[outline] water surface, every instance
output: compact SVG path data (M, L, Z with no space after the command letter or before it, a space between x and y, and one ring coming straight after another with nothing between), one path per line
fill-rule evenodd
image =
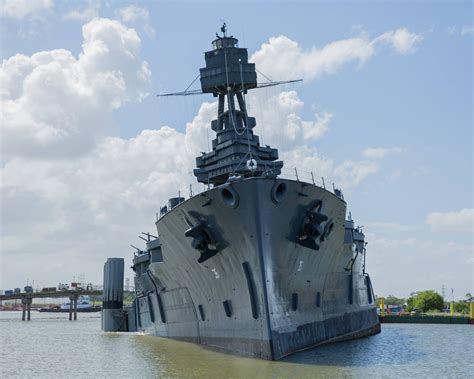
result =
M472 347L474 339L474 326L466 325L388 324L383 325L381 334L363 339L329 345L298 353L277 362L271 362L222 354L197 345L179 342L167 339L127 333L101 333L99 314L78 314L78 321L68 321L68 314L49 314L32 312L32 322L21 322L21 312L0 312L0 364L2 377L73 378L102 377L127 378L135 377L152 378L370 378L411 378L418 377L441 378L465 378L472 377L474 370Z

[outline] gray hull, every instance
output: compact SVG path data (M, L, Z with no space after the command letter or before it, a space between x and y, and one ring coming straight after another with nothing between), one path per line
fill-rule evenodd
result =
M157 222L163 258L162 262L151 262L148 273L141 276L138 285L144 290L136 301L134 318L138 329L150 334L212 346L234 353L267 359L279 359L296 351L324 343L378 333L380 328L368 276L363 274L361 257L354 257L354 241L348 240L345 224L346 203L325 189L306 183L280 179L253 178L231 183L232 193L238 197L237 204L226 202L218 187L193 197L175 207ZM318 201L323 201L321 210L334 224L331 233L317 250L302 246L296 238L306 211ZM199 252L191 246L191 238L185 236L185 231L195 224L206 225L218 253L206 261L198 264ZM275 183L286 183L285 191L277 201L273 198ZM351 271L346 269L352 259Z

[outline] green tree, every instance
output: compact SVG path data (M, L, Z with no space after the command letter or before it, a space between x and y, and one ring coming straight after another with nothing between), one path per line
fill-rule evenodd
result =
M442 311L444 303L441 295L432 290L423 291L419 292L412 296L407 300L407 309L410 311L414 309L422 310L420 311L425 312L432 310Z
M457 313L468 314L469 312L469 303L464 301L457 301L459 302L454 302L454 312Z
M405 299L403 298L398 298L393 295L388 295L385 299L385 304L388 305L401 306L405 304Z
M383 297L384 301L384 305L389 306L387 305L399 306L403 306L405 303L405 299L403 298L398 298L393 295L388 295L387 297ZM380 306L381 301L382 297L378 297L377 295L376 300L377 306Z
M415 304L415 299L417 295L415 295L417 294L413 295L407 299L407 309L408 311L412 311L412 310L417 308Z

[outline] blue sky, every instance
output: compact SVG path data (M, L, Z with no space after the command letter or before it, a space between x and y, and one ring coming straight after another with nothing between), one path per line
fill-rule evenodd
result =
M287 167L294 163L333 179L342 188L356 222L364 226L368 242L368 266L378 295L407 295L413 290L453 288L455 298L474 291L473 212L473 5L469 2L374 3L370 2L236 2L230 5L219 2L63 2L43 0L19 7L1 1L2 111L9 110L2 125L2 183L2 269L0 287L20 286L18 255L27 259L26 276L46 285L45 276L59 282L84 272L92 281L100 282L102 261L112 255L131 257L127 247L141 230L153 231L153 216L165 199L193 179L189 175L168 177L162 163L169 151L171 171L191 171L194 151L207 135L205 127L213 114L210 96L181 99L156 99L155 93L184 90L204 64L203 57L222 21L249 51L274 80L304 78L304 83L260 92L255 98L256 130L288 159ZM72 85L49 85L42 70L47 66L31 58L37 52L50 52L59 48L69 52L62 81L80 72ZM275 71L262 44L283 48L296 63ZM287 138L289 120L296 119L301 131L305 122L319 132L316 137ZM133 52L132 60L118 46L109 46L110 54L98 55L96 41L115 41L118 34L128 35L123 47ZM123 72L113 91L99 84L104 72ZM61 119L72 113L80 121L72 133ZM25 64L31 72L19 76L15 84L3 84ZM34 108L48 106L48 117L35 120ZM323 50L337 41L348 42L347 49ZM53 143L41 133L52 132L65 138ZM287 110L276 111L267 105L273 98ZM11 59L16 53L29 57L28 65ZM87 64L75 66L81 55L89 56ZM22 119L29 114L27 127L11 120ZM25 246L25 235L29 235L35 248ZM52 95L54 108L42 100ZM32 71L36 70L37 81L30 84ZM186 151L176 152L185 140ZM396 45L396 36L400 36L402 45ZM330 115L326 121L318 123L324 115ZM83 232L82 241L74 240ZM161 189L150 190L150 184Z

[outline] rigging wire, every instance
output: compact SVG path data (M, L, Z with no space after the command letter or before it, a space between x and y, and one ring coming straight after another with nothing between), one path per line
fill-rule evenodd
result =
M194 80L189 84L183 92L187 92L189 88L193 85L200 76L200 74L198 74Z
M269 82L273 83L275 82L259 70L256 68L255 69L255 70L269 81Z

